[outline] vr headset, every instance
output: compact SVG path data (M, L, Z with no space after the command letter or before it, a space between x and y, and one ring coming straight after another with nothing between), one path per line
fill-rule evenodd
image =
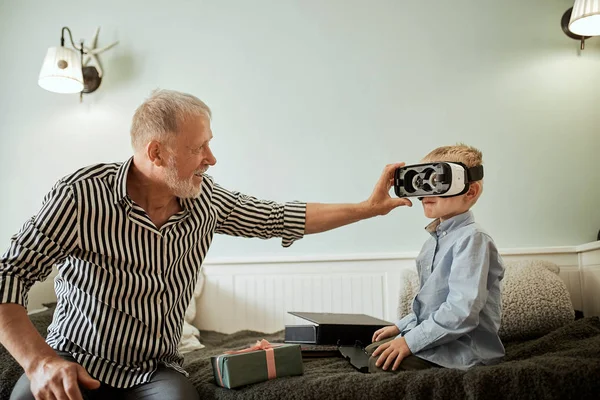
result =
M399 197L425 197L436 196L449 197L461 195L467 192L471 182L477 181L483 179L483 166L478 166L470 168L466 167L463 163L455 162L435 162L431 163L419 164L401 167L395 170L394 179L394 188L395 194Z

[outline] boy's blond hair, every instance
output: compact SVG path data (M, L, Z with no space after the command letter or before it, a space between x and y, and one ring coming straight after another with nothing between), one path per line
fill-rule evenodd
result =
M483 165L483 159L482 152L476 148L462 143L455 144L457 145L444 146L434 149L423 158L422 162L428 163L429 162L459 162L464 164L468 168ZM482 180L471 183L471 185L476 184L480 185L480 192L473 204L478 200L483 190L483 180Z
M482 156L482 152L474 147L466 145L462 143L457 143L459 144L448 146L443 146L435 149L428 154L423 158L423 162L434 162L438 161L453 162L460 162L464 164L469 168L481 165L483 164Z

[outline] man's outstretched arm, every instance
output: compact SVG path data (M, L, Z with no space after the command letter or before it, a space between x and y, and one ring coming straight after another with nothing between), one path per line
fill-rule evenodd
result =
M388 164L384 170L368 200L355 204L335 204L307 203L306 214L305 234L310 234L322 232L330 230L362 220L380 215L385 215L395 208L401 206L412 206L411 200L403 198L394 198L390 196L389 191L393 185L394 171L398 168L404 166L404 163Z

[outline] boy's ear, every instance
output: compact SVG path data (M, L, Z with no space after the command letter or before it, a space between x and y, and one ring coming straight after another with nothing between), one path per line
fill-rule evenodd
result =
M475 182L471 184L470 184L469 188L466 194L467 199L472 200L476 200L478 197L481 191L481 186L479 182Z

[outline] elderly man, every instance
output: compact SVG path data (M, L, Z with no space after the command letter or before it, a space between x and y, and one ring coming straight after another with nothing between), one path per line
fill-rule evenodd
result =
M28 221L12 240L9 249L0 259L0 341L26 371L14 388L11 399L80 399L84 398L147 399L193 399L199 396L182 368L183 357L177 351L186 307L191 298L198 273L215 233L262 238L281 237L286 248L305 234L322 232L367 218L386 214L396 207L410 204L409 200L389 197L394 168L403 164L387 165L368 201L357 204L278 203L260 200L219 186L205 172L217 162L209 146L212 138L210 109L195 96L173 91L161 90L153 93L137 110L133 118L131 136L134 156L124 163L95 165L83 168L60 180L46 197L39 213ZM33 283L49 276L54 263L59 267L56 281L57 307L45 341L36 331L26 315L27 294Z

